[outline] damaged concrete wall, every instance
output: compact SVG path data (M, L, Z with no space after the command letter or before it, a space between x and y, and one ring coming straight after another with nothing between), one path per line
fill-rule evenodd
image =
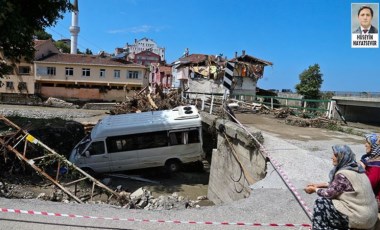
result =
M208 191L208 199L217 204L230 202L249 197L251 190L249 186L265 177L266 169L266 160L261 154L252 137L242 128L237 124L206 113L202 113L202 121L210 126L209 130L217 132L217 149L213 150L211 161L210 175ZM263 139L261 132L252 128L247 128L250 133L258 140L262 143Z

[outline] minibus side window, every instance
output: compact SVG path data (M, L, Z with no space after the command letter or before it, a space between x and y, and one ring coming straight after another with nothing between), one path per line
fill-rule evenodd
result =
M188 132L188 142L189 144L194 143L200 143L199 134L199 130L192 130Z
M183 144L182 137L182 132L172 132L170 133L169 134L170 144L171 146L176 145L178 145Z
M200 143L200 136L199 131L198 129L194 129L194 130L170 132L169 135L170 144L171 146L176 145L188 144L195 143Z
M87 150L88 152L89 150L90 155L97 155L104 154L105 152L104 142L102 141L99 141L95 142L91 143L91 144Z
M124 136L119 136L107 138L106 142L107 144L107 148L109 153L117 152L128 151L136 150L137 148L136 144L137 138L137 136L135 135L126 135Z
M155 132L139 134L138 141L138 149L146 149L153 148L164 147L168 146L168 142L167 133L166 131L161 131L163 132Z

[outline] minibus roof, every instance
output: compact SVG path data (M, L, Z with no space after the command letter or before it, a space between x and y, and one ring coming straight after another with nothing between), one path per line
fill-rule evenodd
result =
M112 136L126 135L130 134L150 132L178 129L201 127L201 118L196 107L194 106L180 106L170 110L152 111L148 112L124 114L118 115L111 115L107 116L98 122L91 131L91 138L94 139L104 138Z

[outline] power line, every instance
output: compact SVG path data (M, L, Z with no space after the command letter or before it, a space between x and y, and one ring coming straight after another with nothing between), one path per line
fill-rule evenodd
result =
M100 47L97 45L91 42L79 33L78 35L78 39L79 37L80 39L85 41L91 45L97 48L101 51L101 50L105 50L101 47ZM87 49L83 47L81 43L80 45L78 42L78 46L80 46L82 48ZM63 29L63 25L57 25L60 27ZM69 26L66 27L69 28ZM66 29L67 31L69 30L67 29ZM72 35L68 36L71 37L71 36Z
M71 36L71 34L67 36L66 36L63 34L54 29L49 27L50 28L46 28L49 30L55 33L55 34L60 36L62 40L63 39L70 38ZM89 41L82 36L81 37L78 33L78 38L81 38L79 39L84 40L91 45L97 48L101 51L103 50L105 50L100 47ZM84 50L85 52L85 50L89 48L87 47L86 47L81 43L78 42L77 46ZM63 26L61 25L57 25L62 29L63 29ZM67 29L66 29L67 31L69 30ZM67 28L69 28L68 26Z

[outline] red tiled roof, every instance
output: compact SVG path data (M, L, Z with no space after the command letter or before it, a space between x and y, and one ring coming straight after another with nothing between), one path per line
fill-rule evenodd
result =
M34 40L34 46L35 48L47 42L49 40Z
M52 54L48 56L42 58L36 61L37 62L57 63L74 64L98 65L109 66L125 66L141 68L145 68L145 66L138 64L129 62L123 59L115 59L111 57L103 57L96 55L74 54L68 54L60 53L58 54Z
M200 63L209 59L210 60L214 61L215 59L213 55L197 54L190 54L190 55L183 57L178 60L191 63L195 64L198 63Z

